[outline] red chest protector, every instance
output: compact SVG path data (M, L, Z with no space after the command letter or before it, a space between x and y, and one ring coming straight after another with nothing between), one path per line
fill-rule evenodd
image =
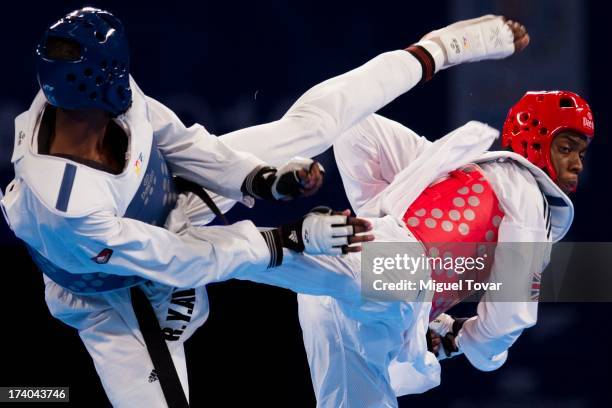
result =
M462 280L471 279L477 282L486 282L490 274L499 226L504 215L496 195L481 168L473 163L452 172L447 176L426 188L407 210L403 217L404 223L417 239L423 243L430 258L440 257L444 261L457 262L457 258L466 257L484 260L484 268L467 270L460 274L452 269L440 268L439 262L432 270L431 278L440 283L453 283ZM430 315L430 320L471 295L474 291L468 290L465 281L462 290L446 290L434 293Z

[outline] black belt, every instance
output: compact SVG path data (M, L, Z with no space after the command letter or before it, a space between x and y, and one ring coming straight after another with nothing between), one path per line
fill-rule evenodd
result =
M169 408L181 408L190 407L184 392L166 342L164 338L157 318L148 298L138 287L131 287L131 293L132 305L149 354L158 377L164 396ZM175 177L174 182L179 193L190 192L196 194L226 225L230 223L214 202L206 190L197 184L179 177Z
M191 192L197 195L213 212L213 213L223 221L225 225L229 225L229 222L225 215L223 214L205 189L201 186L193 182L179 177L175 177L174 180L175 185L179 193Z
M138 321L140 330L144 338L145 344L158 377L164 396L169 408L188 408L189 404L186 396L184 392L166 342L164 338L158 321L153 308L149 300L139 287L131 287L131 294L132 306Z

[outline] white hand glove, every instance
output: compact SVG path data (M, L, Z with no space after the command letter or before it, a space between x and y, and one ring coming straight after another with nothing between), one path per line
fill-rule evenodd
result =
M455 320L448 314L442 313L432 321L429 324L429 328L434 331L439 335L443 337L446 336L447 333L452 332L453 324Z
M300 219L274 229L261 231L263 237L270 250L271 256L269 267L275 267L282 264L284 248L297 253L306 253L312 255L330 255L335 256L352 252L357 252L361 250L361 243L374 240L374 236L368 232L372 230L372 225L368 220L349 216L349 210L334 214L330 208L324 207L317 207Z
M437 333L440 337L442 348L438 351L437 358L439 362L445 359L450 358L463 354L463 352L456 341L457 335L463 324L467 319L462 318L460 319L455 319L448 314L442 313L432 321L429 324L429 329Z
M315 255L325 254L326 255L339 255L343 253L342 247L348 245L348 238L354 235L353 225L347 225L347 216L341 215L334 215L315 212L311 212L305 216L302 226L302 237L304 245L304 252L308 254Z

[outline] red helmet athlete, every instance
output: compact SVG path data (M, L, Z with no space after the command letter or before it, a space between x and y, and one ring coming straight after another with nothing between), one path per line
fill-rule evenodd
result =
M504 124L502 134L502 145L522 155L535 165L547 171L553 181L558 182L558 175L551 160L551 145L555 137L563 131L573 131L590 139L594 137L594 124L592 111L586 101L577 94L567 91L545 91L540 92L527 92L510 110Z

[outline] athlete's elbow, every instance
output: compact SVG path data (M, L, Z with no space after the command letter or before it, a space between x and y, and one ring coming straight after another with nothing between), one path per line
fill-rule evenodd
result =
M480 334L483 339L492 340L507 339L510 344L521 334L523 330L533 326L536 322L534 320L526 319L519 316L515 316L502 322L491 322L491 324L481 324L479 330Z
M537 321L537 313L532 313L528 310L524 310L519 313L517 313L511 316L511 319L509 319L513 324L511 325L514 330L523 330L531 327L535 325Z
M489 358L485 359L477 364L472 365L480 371L487 372L494 371L498 369L506 363L508 355L508 351L504 349L504 351Z

